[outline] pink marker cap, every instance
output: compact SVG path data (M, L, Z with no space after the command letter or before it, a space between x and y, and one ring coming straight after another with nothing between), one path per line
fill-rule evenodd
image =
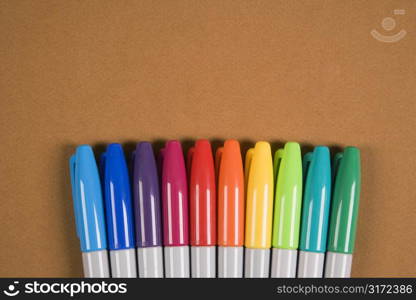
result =
M179 141L168 141L160 153L162 173L162 202L163 224L163 240L164 246L184 246L189 245L188 224L188 190L185 163L182 148Z

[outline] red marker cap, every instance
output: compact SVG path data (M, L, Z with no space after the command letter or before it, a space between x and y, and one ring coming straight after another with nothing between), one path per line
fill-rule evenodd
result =
M215 176L214 161L210 142L206 140L198 140L193 148L188 151L188 166L190 174L190 242L191 246L216 246L216 197Z

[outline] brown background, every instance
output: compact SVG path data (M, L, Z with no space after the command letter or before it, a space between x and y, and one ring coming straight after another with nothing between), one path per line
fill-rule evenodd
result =
M307 151L312 145L327 144L335 150L346 145L356 145L362 149L363 186L353 276L416 276L416 193L415 184L416 50L416 1L406 1L163 1L11 1L0 1L0 226L0 276L81 276L82 272L78 240L75 233L67 163L77 144L91 143L101 150L106 142L122 142L130 151L135 142L145 140L157 141L158 148L163 140L174 138L188 141L203 137L219 141L232 137L244 141L245 146L262 139L272 141L274 149L286 140L299 140ZM379 23L389 15L398 22L393 34L404 28L408 33L404 40L391 44L375 41L368 32L374 28L385 34ZM406 16L394 16L392 11L397 8L406 9Z

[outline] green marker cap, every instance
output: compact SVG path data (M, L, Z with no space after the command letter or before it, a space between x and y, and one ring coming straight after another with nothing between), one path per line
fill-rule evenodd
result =
M272 246L275 248L286 249L297 249L299 242L299 234L302 194L302 169L301 152L299 144L294 142L289 142L285 144L284 149L280 149L275 153L274 164L275 178L277 177L274 211Z
M359 204L361 184L360 155L360 150L355 147L346 147L343 153L339 153L335 156L334 163L334 170L335 178L334 191L331 206L331 211L329 235L328 246L328 251L349 254L353 253L355 241Z

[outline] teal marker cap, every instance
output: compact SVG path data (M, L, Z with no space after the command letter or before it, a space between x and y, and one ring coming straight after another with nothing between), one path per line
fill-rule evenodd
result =
M334 162L335 178L334 191L333 195L330 222L328 247L328 251L347 254L352 254L354 249L359 206L361 183L360 150L355 147L346 147L343 153L338 153L335 157Z
M304 189L302 211L301 232L300 249L304 251L325 253L326 249L328 228L331 194L331 176L330 153L328 147L322 146L317 146L314 151L306 154L303 159Z

